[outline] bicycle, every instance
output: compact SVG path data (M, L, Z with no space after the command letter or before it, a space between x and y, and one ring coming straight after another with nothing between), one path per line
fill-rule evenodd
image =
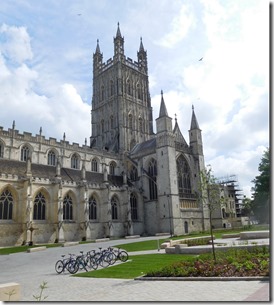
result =
M71 274L71 265L74 260L73 256L75 255L70 253L68 258L65 258L65 255L61 255L63 259L57 261L55 265L55 269L58 274L60 274L65 271L66 268Z

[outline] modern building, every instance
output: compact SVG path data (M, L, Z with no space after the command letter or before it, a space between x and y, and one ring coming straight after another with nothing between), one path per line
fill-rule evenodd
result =
M147 54L141 39L136 61L126 57L124 51L124 41L118 24L117 34L114 38L114 56L104 63L98 40L93 59L93 83L90 143L82 145L67 142L65 134L60 142L54 138L45 139L41 128L39 134L33 135L27 132L20 133L15 127L15 121L9 130L0 129L0 246L23 244L29 242L40 243L82 240L91 240L100 238L136 235L152 235L166 233L177 235L209 229L208 211L196 198L196 194L199 190L199 172L205 168L204 161L202 135L193 107L190 118L189 141L185 140L176 118L174 124L169 116L162 91L159 115L156 119L156 132L153 131L153 115L150 98Z

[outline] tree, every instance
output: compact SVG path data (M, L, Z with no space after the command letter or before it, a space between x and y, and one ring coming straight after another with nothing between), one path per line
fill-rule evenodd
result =
M250 227L250 221L251 215L254 215L254 211L253 213L254 207L254 201L252 199L248 198L245 195L243 201L242 205L241 214L243 216L247 216L248 218L248 223Z
M252 189L253 190L254 204L254 213L259 220L264 223L269 223L269 217L270 213L269 209L270 191L270 163L269 156L270 152L268 147L264 152L260 163L258 169L260 174L252 181L255 185Z
M225 202L227 198L221 193L221 186L217 182L215 177L213 176L211 167L209 164L206 169L202 170L200 173L200 177L199 192L197 193L198 199L208 210L209 214L210 230L212 249L213 257L216 263L216 257L214 244L213 227L212 219L213 213L216 209L221 209L221 207Z

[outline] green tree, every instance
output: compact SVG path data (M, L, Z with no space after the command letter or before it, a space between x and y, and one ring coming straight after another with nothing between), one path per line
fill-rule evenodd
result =
M216 179L212 173L212 169L210 165L205 169L200 172L200 177L199 192L197 193L198 199L207 209L209 214L210 230L212 248L213 258L216 263L216 257L214 244L213 225L212 221L214 210L221 209L222 205L226 202L227 198L221 195L221 186L218 184Z
M241 214L243 216L247 216L248 218L248 223L250 227L250 220L252 215L254 215L254 201L252 199L248 198L245 195L243 200Z
M265 223L269 223L269 218L270 212L269 208L270 192L270 160L269 158L270 152L268 147L264 152L260 163L258 168L259 174L252 182L256 185L252 188L254 201L254 213L260 222Z

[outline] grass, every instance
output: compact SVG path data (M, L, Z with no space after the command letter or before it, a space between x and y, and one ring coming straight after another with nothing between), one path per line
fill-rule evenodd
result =
M82 277L103 278L132 279L136 277L144 275L154 270L158 270L175 262L181 261L185 261L194 260L196 256L194 255L180 255L172 254L174 255L156 254L150 254L146 255L138 255L130 256L128 261L124 263L117 264L110 267L97 270L93 270L88 272L84 272L73 275L74 276Z
M160 244L167 240L166 239L162 239L158 240L152 240L137 242L126 244L120 244L113 246L117 248L121 248L127 251L127 252L142 251L150 250L154 250L158 249L158 244L160 248Z

